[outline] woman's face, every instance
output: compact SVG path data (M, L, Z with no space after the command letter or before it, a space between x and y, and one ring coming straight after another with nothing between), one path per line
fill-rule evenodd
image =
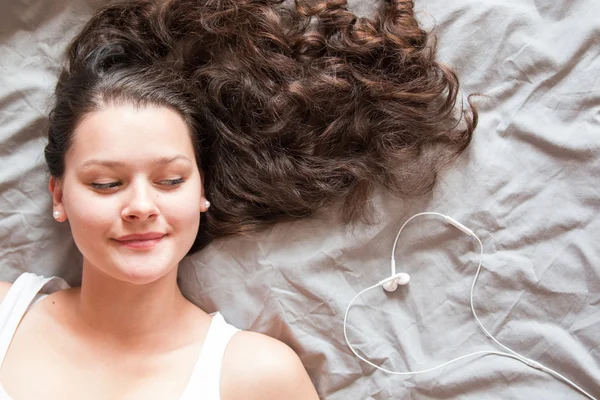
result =
M53 194L54 210L60 212L59 220L69 220L74 241L83 255L85 267L92 267L109 276L127 282L141 284L153 282L174 269L192 246L198 231L201 211L205 211L201 175L197 166L189 130L178 113L167 108L155 106L137 107L126 105L107 105L103 110L87 114L77 128L73 137L73 143L65 157L65 173L60 182L52 178L49 186Z

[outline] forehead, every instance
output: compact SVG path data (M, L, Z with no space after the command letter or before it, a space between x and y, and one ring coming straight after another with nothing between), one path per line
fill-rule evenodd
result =
M67 163L78 165L90 159L104 159L116 161L130 161L171 157L181 154L194 160L194 151L189 130L182 117L176 112L166 107L154 106L137 107L132 105L108 105L100 110L89 113L81 121L74 132L72 145L67 155Z

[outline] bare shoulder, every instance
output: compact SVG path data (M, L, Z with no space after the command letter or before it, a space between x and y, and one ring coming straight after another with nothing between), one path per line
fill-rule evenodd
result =
M12 283L1 281L0 282L0 303L3 301L8 291L12 286Z
M241 331L234 336L229 344L223 360L221 383L222 391L222 399L227 400L231 399L264 400L280 399L293 400L318 400L318 395L306 371L299 358L293 350L285 344L268 336L251 332Z

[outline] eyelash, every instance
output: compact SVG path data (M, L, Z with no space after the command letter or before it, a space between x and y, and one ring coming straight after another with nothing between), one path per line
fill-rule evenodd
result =
M115 187L119 185L121 183L117 182L112 182L110 183L101 184L97 183L91 183L91 187L95 189L110 189Z
M175 186L180 184L184 182L184 179L182 178L177 178L179 179L174 179L161 181L161 183L164 182L168 182L168 186L169 185Z
M119 182L111 182L107 183L91 183L92 188L97 189L103 190L107 189L111 189L121 185L121 183ZM159 182L160 184L164 184L165 183L170 186L175 186L180 184L184 182L184 178L177 178L179 179L164 180Z

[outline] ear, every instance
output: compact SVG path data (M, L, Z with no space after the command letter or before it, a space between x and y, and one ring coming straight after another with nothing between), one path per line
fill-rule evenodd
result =
M53 204L53 214L55 218L58 222L62 222L66 221L67 217L62 201L63 194L62 183L60 180L52 176L51 176L48 184L48 188L52 196Z
M201 186L201 212L206 212L208 209L209 208L204 205L206 200L204 186L204 172L200 170Z

